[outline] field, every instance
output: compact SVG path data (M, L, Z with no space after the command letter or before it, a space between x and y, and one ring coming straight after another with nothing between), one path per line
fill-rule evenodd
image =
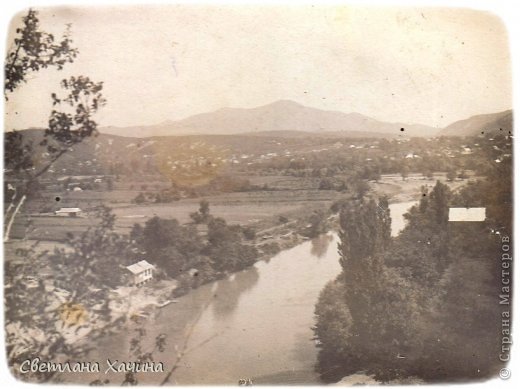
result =
M48 241L65 241L67 233L77 234L96 224L95 207L100 204L111 208L116 217L116 230L127 234L135 223L144 224L150 217L175 218L182 224L191 222L189 214L198 211L200 198L188 198L168 203L136 204L131 201L140 191L120 190L116 189L110 192L99 191L67 192L66 196L58 192L49 193L44 200L35 201L28 206L26 211L17 218L13 227L11 237L19 239L24 238ZM265 228L275 223L279 216L291 217L300 215L302 210L308 211L317 208L326 208L336 199L342 196L341 192L299 188L295 190L277 190L228 193L204 197L210 204L211 214L216 217L222 217L230 224L250 225L259 228ZM50 203L54 210L60 207L77 207L86 211L81 217L41 216L37 211ZM60 195L59 205L54 199Z
M26 211L17 218L13 227L11 236L16 239L28 239L42 241L42 246L47 242L67 242L67 232L76 235L95 225L97 221L94 209L98 205L105 205L111 208L116 218L116 231L127 234L135 223L144 224L149 218L156 217L177 219L182 225L191 222L190 213L197 212L201 198L188 198L168 203L136 204L132 201L141 191L125 189L129 183L117 183L113 191L87 190L79 192L46 192L44 199L36 200L28 204ZM250 181L256 185L268 184L271 190L262 190L221 194L204 197L210 204L211 214L216 217L222 217L230 224L253 226L258 233L279 224L280 215L292 221L317 209L326 209L336 200L346 195L334 190L318 190L316 180L309 178L304 179L274 175L272 176L250 176ZM372 191L381 195L387 195L392 203L414 200L420 198L422 186L432 187L437 180L446 182L445 173L436 173L433 179L426 179L418 174L412 174L404 181L400 175L383 175L378 182L371 182ZM86 211L79 217L41 216L37 211L50 204L54 210L60 207L78 207ZM448 183L453 189L462 186L466 180L460 180ZM151 185L144 183L133 183L132 186ZM60 197L60 201L56 202L55 197Z

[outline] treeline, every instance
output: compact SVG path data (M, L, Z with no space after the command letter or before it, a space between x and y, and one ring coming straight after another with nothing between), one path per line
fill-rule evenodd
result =
M163 276L174 278L180 283L175 293L182 294L189 289L222 277L226 274L244 269L252 265L257 259L259 254L255 246L249 242L255 238L254 230L236 225L229 225L224 219L212 216L209 211L209 204L202 200L199 211L191 214L194 224L182 225L175 219L151 218L143 226L136 224L131 231L130 238L137 246L142 254L146 254L147 260L155 265L163 272ZM199 233L196 224L203 224L207 229L206 237Z
M195 185L186 185L175 183L173 180L170 188L161 190L156 192L140 192L132 201L137 204L148 203L167 203L179 200L183 198L195 198L213 195L222 193L245 192L259 190L268 190L267 186L262 186L254 185L247 179L223 174L215 177L205 184Z
M391 218L386 199L365 201L357 200L343 206L340 212L340 260L343 272L325 287L321 294L315 310L317 320L315 334L320 346L317 369L325 381L332 382L361 370L383 382L414 376L430 382L484 379L497 374L500 368L501 338L509 334L504 332L502 310L497 297L501 292L501 258L503 243L510 249L512 204L511 191L511 164L497 166L486 180L469 185L458 193L451 192L447 186L438 182L430 193L425 192L420 201L406 216L408 224L396 239L390 237ZM448 222L449 206L480 206L486 208L486 222Z

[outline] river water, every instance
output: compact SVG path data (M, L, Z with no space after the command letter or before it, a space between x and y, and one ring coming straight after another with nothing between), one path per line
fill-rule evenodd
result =
M410 202L405 202L390 204L389 206L391 218L392 218L391 233L392 236L397 236L400 231L404 228L406 224L406 219L405 221L404 215L409 209L417 203L417 201L408 201Z
M340 273L339 256L337 250L338 238L336 234L329 233L279 253L268 261L260 261L250 268L201 287L178 299L178 302L157 310L145 325L149 342L159 333L168 334L166 352L157 354L156 360L163 361L167 370L176 363L177 351L184 354L170 380L170 384L225 384L236 385L240 379L252 379L255 384L319 384L319 379L314 370L318 350L313 339L314 307L320 292L328 281L332 280ZM133 360L128 353L130 338L126 330L108 339L92 353L90 359L104 361L107 357L124 361ZM405 221L402 215L414 202L391 204L392 236L404 227ZM157 384L165 377L162 373L146 373L139 376L139 384ZM121 376L110 377L112 384L121 381Z

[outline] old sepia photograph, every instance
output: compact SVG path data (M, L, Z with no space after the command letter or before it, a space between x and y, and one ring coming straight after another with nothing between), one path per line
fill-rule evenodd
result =
M512 74L508 31L500 16L484 10L451 7L331 5L220 4L36 6L20 9L2 29L7 40L4 62L3 255L5 370L18 381L36 384L70 384L87 386L254 385L421 385L474 383L511 377L513 257L513 131Z

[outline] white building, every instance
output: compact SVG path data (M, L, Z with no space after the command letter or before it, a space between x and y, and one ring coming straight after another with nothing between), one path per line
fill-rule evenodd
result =
M63 207L56 211L55 210L55 214L58 216L66 216L75 217L80 215L82 211L80 208L63 208Z
M152 264L148 263L145 259L126 267L126 269L130 272L132 276L130 280L130 284L136 286L141 286L153 279L153 272L155 268Z

